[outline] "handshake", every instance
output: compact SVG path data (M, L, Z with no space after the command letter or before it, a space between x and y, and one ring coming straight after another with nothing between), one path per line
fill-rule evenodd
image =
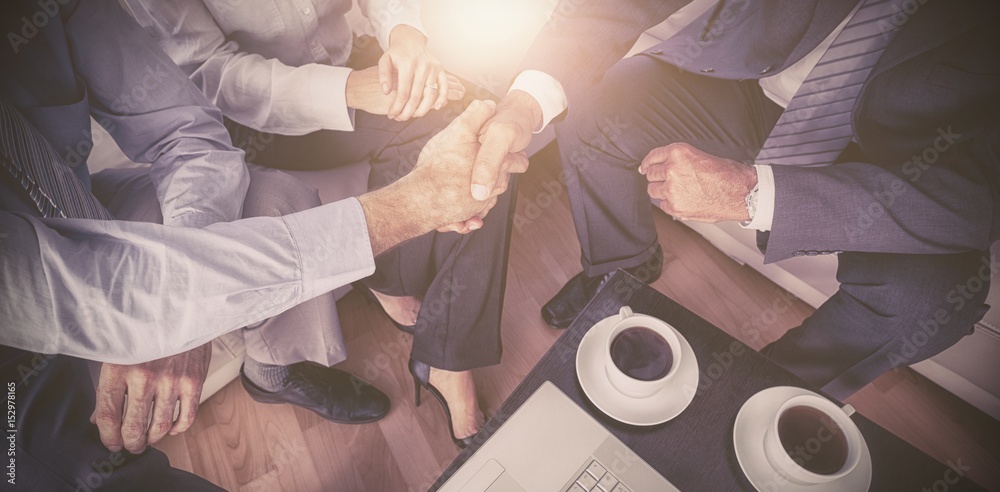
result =
M482 227L482 220L497 201L497 197L507 189L510 174L524 172L528 166L528 159L523 151L509 152L510 146L498 147L489 155L491 137L483 129L494 123L498 105L492 101L474 101L467 109L425 145L412 172L390 185L359 197L368 225L373 252L376 255L402 242L434 230L467 233ZM490 190L479 189L474 186L474 170L489 176ZM494 159L482 165L483 158ZM482 132L484 144L479 143Z

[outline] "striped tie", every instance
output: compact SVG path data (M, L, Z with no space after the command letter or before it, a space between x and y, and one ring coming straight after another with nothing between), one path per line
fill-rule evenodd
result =
M6 170L23 187L43 217L81 218L111 220L113 216L82 184L42 135L22 116L18 110L0 98L0 167Z
M856 99L866 79L896 30L888 19L899 11L898 0L865 0L802 84L775 125L757 158L758 163L785 165L812 166L832 164L852 139L851 112Z

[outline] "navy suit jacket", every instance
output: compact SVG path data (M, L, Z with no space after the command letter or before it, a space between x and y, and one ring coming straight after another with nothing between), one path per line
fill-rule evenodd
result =
M1000 5L987 0L912 0L912 4L889 21L899 30L867 80L853 110L853 127L863 157L816 169L773 165L776 189L775 215L764 259L770 263L793 256L842 251L926 254L944 254L986 249L1000 237L1000 60L995 47L1000 45ZM720 4L674 36L643 53L683 70L726 79L756 79L782 71L816 47L857 4L857 0L730 0ZM687 1L632 0L627 2L583 2L564 0L534 43L520 69L542 70L563 83L573 109L573 101L582 95L634 44L640 34L681 8Z

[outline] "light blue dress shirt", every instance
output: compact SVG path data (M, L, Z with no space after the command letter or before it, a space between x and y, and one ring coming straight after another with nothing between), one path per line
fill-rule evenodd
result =
M186 351L224 333L269 318L301 302L375 272L365 216L357 199L350 199L280 218L239 218L249 179L241 152L232 147L218 111L113 0L86 0L66 7L68 14L52 21L16 53L0 53L5 76L0 85L0 94L23 112L55 114L87 103L91 115L104 124L124 152L136 162L150 162L165 221L175 227L143 223L73 219L42 219L17 199L21 192L10 179L0 179L0 344L43 353L59 353L126 365ZM89 118L69 125L64 119L38 117L33 120L43 135L78 135L89 143ZM34 50L49 50L51 56L31 56ZM56 85L61 80L71 91Z

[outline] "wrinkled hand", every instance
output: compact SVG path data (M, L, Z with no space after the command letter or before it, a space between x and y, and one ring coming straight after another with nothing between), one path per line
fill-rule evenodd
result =
M366 69L352 71L347 79L346 92L347 105L352 108L364 111L373 114L386 115L397 96L397 91L393 90L388 95L383 92L379 78L379 67L371 67ZM449 89L447 89L447 100L457 100L463 98L465 90L458 78L446 73ZM414 113L413 117L424 116L427 111Z
M521 91L513 91L501 101L493 118L484 125L479 138L482 146L476 157L473 173L471 191L475 199L484 200L499 195L506 188L498 185L509 180L509 173L524 172L527 168L518 170L505 167L506 155L523 151L531 141L532 132L542 120L541 109L533 97Z
M442 213L443 224L463 223L472 218L482 219L497 201L496 197L506 191L508 180L503 179L496 183L494 196L486 200L478 200L471 196L468 185L472 178L472 165L480 150L479 135L482 126L495 114L496 104L491 101L474 101L466 110L426 144L419 156L414 171L411 175L433 185L429 203L432 208ZM510 172L522 172L527 169L528 161L524 152L507 153L503 156L502 167Z
M757 178L754 168L743 163L711 155L683 142L653 149L643 160L638 171L646 176L649 182L647 189L650 196L661 200L659 205L662 210L678 219L708 222L750 220L745 204L745 197L755 186Z
M90 420L97 424L102 442L110 451L118 451L123 448L133 453L140 453L149 445L155 444L169 433L173 435L187 430L194 423L211 356L211 342L188 352L142 364L125 366L105 363L102 367L98 386L96 406ZM175 422L174 415L176 403L180 401L180 412ZM152 409L152 422L149 416Z
M465 89L458 79L449 75L442 69L442 65L427 49L427 39L419 30L401 23L392 29L390 35L388 48L378 62L378 78L382 94L393 99L384 114L397 121L405 121L412 117L421 117L432 109L440 109L449 101L464 98Z

